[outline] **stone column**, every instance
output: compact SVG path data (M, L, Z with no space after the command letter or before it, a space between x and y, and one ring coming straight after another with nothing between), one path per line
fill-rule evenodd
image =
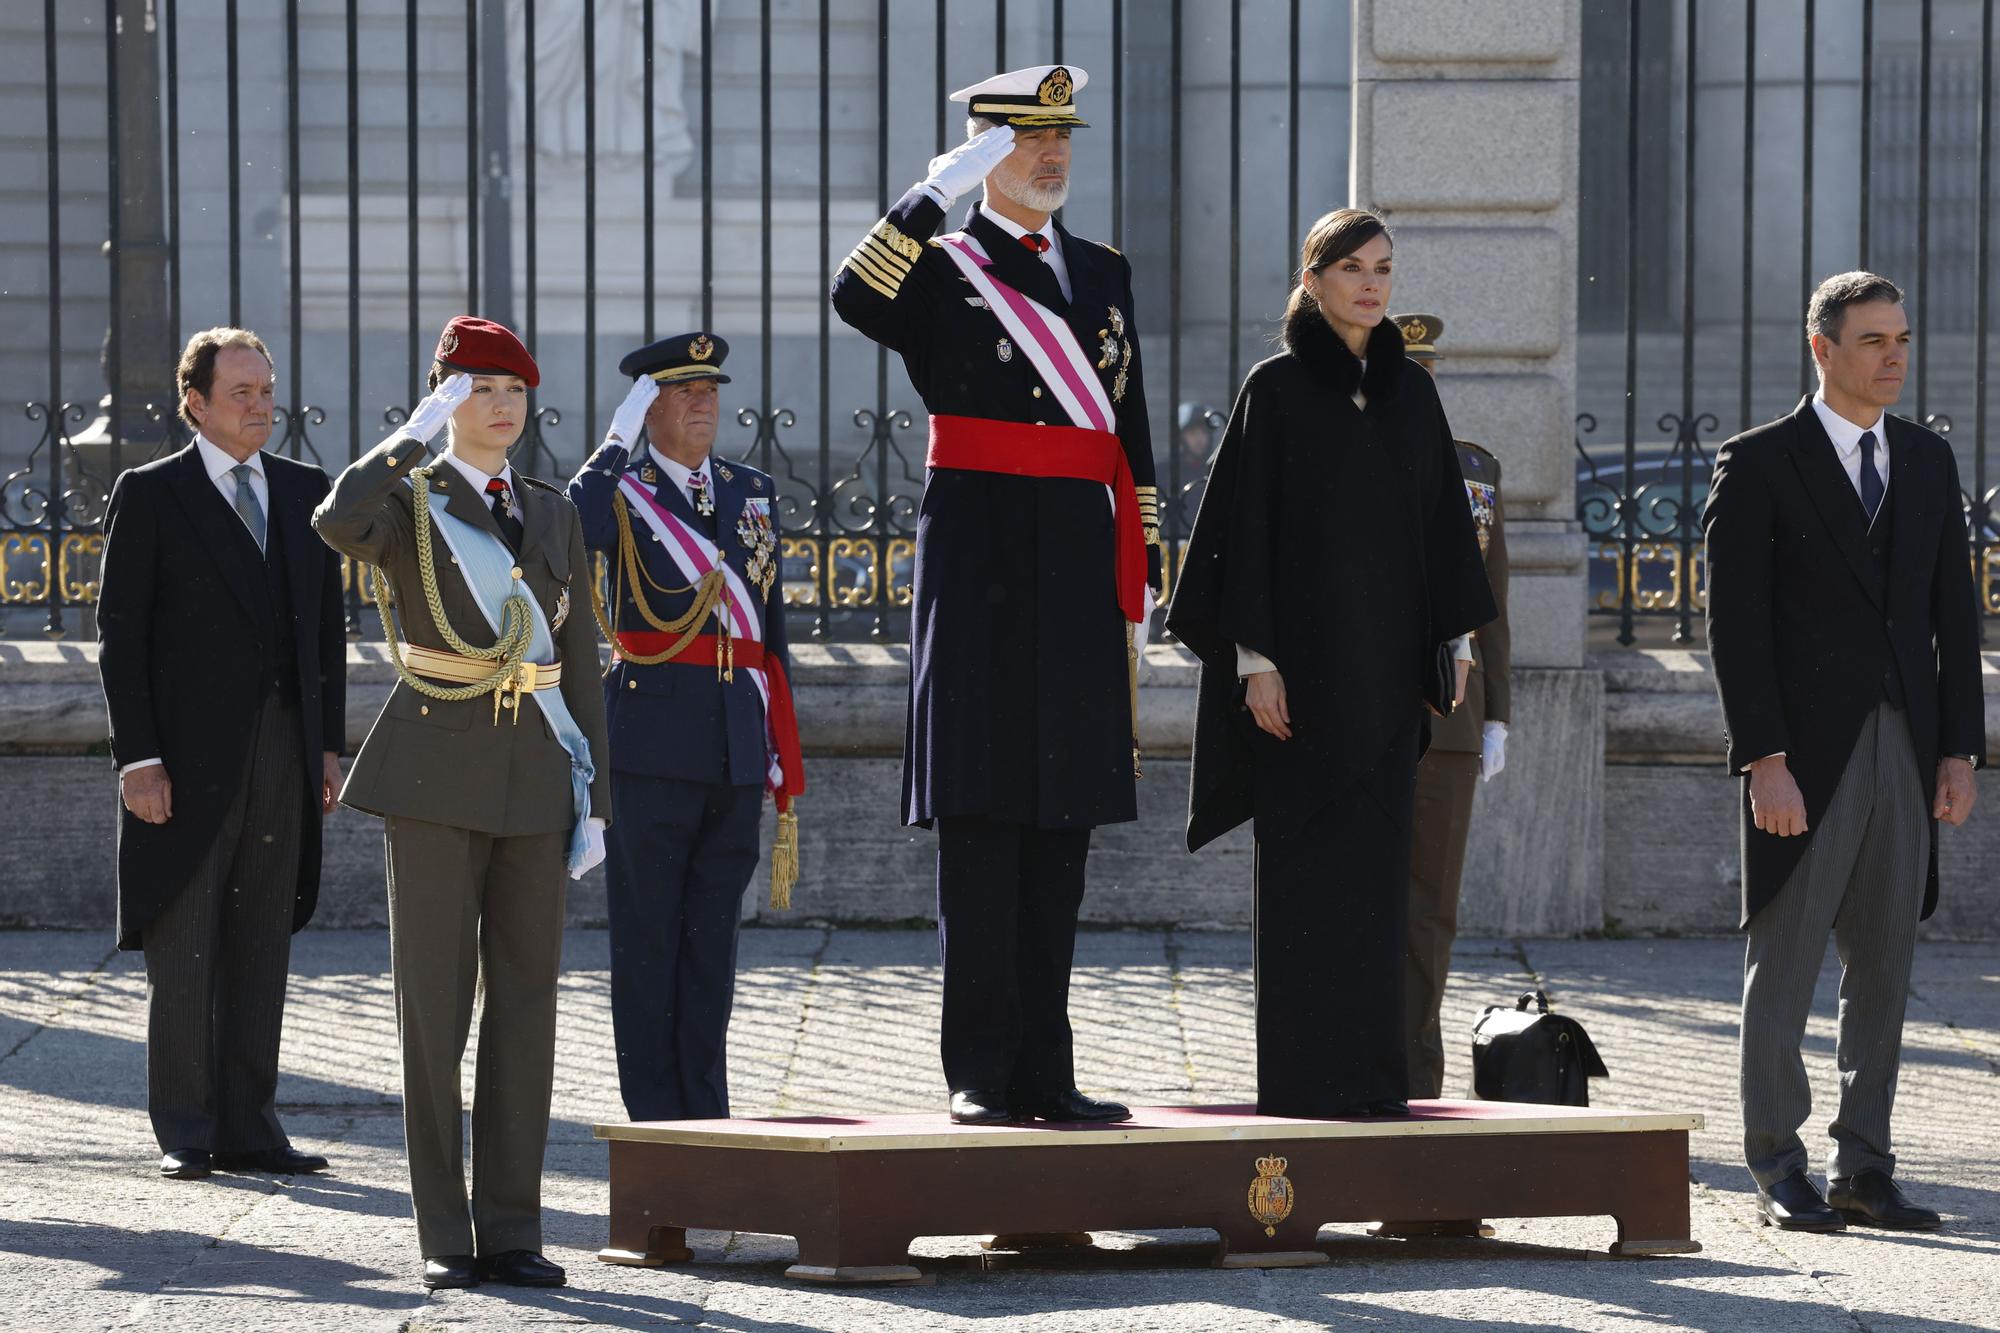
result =
M1603 689L1600 673L1584 669L1585 540L1573 518L1580 0L1524 0L1500 7L1474 0L1355 0L1352 200L1385 214L1397 234L1396 309L1434 311L1446 322L1440 390L1457 435L1484 444L1501 459L1510 556L1515 702L1505 774L1482 788L1465 879L1462 924L1468 930L1559 932L1601 925Z

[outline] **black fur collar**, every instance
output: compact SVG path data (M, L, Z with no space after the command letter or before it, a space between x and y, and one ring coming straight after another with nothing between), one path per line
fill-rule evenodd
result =
M1403 337L1395 325L1385 318L1372 330L1368 344L1365 372L1361 361L1354 356L1315 305L1304 305L1287 319L1283 333L1284 346L1316 376L1330 380L1343 394L1351 396L1358 385L1370 407L1394 399L1399 388L1406 359Z

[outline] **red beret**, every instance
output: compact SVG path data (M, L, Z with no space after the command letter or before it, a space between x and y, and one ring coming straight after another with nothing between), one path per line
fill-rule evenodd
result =
M452 317L441 333L434 358L450 369L471 374L519 376L531 388L539 385L539 370L528 350L514 333L498 323L467 315Z

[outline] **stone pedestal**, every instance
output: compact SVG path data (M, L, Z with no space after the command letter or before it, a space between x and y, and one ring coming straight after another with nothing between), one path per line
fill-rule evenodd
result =
M1576 0L1530 0L1503 6L1456 0L1419 5L1363 0L1355 5L1352 199L1385 215L1396 236L1395 309L1433 311L1445 320L1439 388L1455 433L1489 448L1500 458L1511 565L1510 608L1517 693L1506 774L1480 792L1464 886L1463 917L1467 930L1588 929L1598 926L1602 888L1602 683L1584 664L1585 541L1573 516L1580 7Z

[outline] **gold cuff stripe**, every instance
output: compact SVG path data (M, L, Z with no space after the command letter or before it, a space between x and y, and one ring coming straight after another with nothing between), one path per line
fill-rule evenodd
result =
M911 268L911 261L889 247L872 234L863 239L857 250L873 259L886 271L895 275L900 279L908 276Z
M878 284L893 298L899 291L905 276L889 270L864 251L858 249L848 256L847 265L855 271L865 273Z
M898 295L897 287L875 276L860 264L851 254L843 267L883 297L893 301Z
M885 218L878 221L870 234L880 239L889 249L911 262L921 257L923 247L920 243L906 235Z

